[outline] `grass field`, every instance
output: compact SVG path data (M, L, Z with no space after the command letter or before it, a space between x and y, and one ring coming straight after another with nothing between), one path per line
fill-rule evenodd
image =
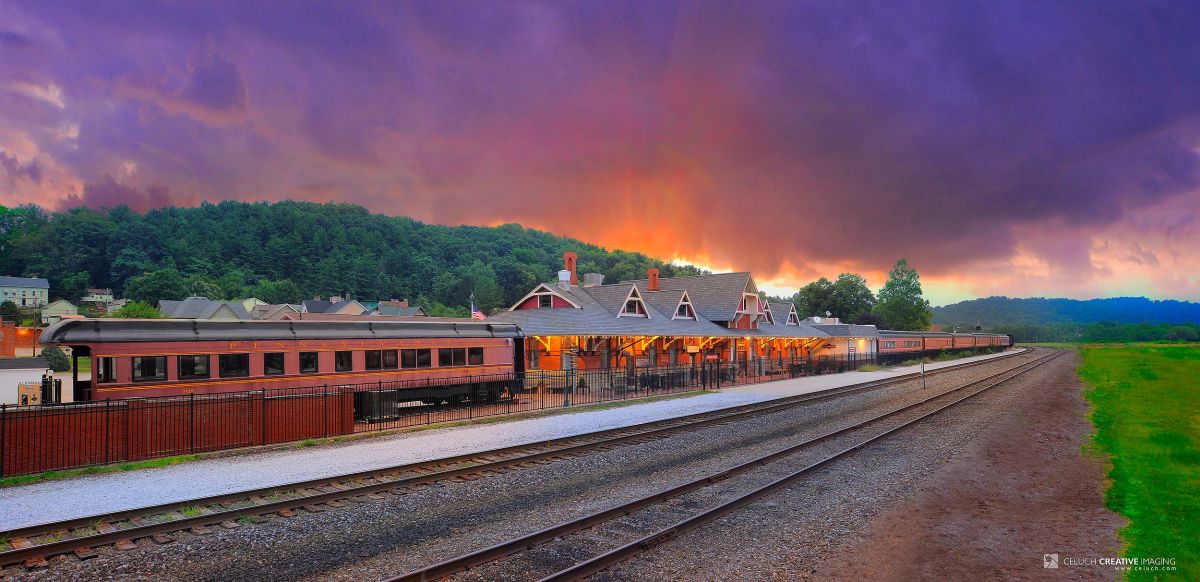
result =
M1108 455L1112 463L1106 501L1109 507L1131 521L1121 532L1125 558L1174 558L1177 570L1172 572L1134 570L1129 573L1130 580L1171 579L1200 580L1200 345L1131 344L1127 345L1089 345L1082 348L1083 365L1078 373L1090 386L1087 394L1096 431L1093 441L1096 449Z

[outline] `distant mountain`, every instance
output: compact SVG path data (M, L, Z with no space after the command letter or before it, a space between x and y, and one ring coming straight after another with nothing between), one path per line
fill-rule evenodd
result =
M1153 300L1143 297L1127 297L1079 300L1060 298L1014 298L995 296L986 298L969 300L933 309L933 323L941 325L982 325L986 328L1009 325L1042 325L1046 324L1111 322L1120 323L1189 323L1200 322L1200 303L1171 300Z

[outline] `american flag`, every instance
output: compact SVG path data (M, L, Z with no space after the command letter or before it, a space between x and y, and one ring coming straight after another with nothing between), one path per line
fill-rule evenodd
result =
M485 314L477 308L473 302L471 304L471 320L479 320L481 321L486 319Z

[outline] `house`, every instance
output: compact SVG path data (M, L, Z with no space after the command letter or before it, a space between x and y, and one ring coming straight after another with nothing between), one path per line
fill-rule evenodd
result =
M19 307L37 308L48 303L49 285L48 280L39 278L0 276L0 302L10 301Z
M301 305L301 313L326 314L355 315L362 315L368 311L362 304L355 300L332 296L328 301L317 298L303 301Z
M873 326L820 326L800 319L792 304L762 301L752 275L748 271L661 279L658 269L649 269L646 278L605 285L601 274L584 274L581 285L575 272L576 254L568 252L557 284L540 284L506 311L489 318L519 325L526 336L526 368L531 369L586 369L631 366L695 365L716 361L740 366L783 367L785 362L851 354L868 357L875 352L877 333Z
M128 304L129 300L125 299L115 299L105 307L105 311L108 316L112 316L116 312L123 308Z
M114 301L114 296L111 289L93 288L94 289L89 289L86 295L80 299L80 303L96 303L106 306L110 304Z
M378 315L385 316L395 316L418 317L427 315L420 306L410 306L408 299L402 300L391 299L389 300L379 301L371 312Z
M253 308L250 313L253 319L260 320L278 320L287 319L289 315L298 315L301 311L301 306L297 304L261 304Z
M256 307L268 305L266 302L257 298L248 298L241 301L243 306L247 312L252 313Z
M193 296L181 301L162 300L158 301L158 308L167 318L184 319L206 319L248 320L252 318L241 302L233 301L216 301L200 296Z
M43 307L41 311L41 322L46 325L56 323L66 316L78 316L78 309L75 305L64 299L59 299Z

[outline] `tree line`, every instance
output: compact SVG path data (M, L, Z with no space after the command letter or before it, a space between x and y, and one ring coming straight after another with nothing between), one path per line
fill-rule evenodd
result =
M271 303L295 302L309 297L337 295L366 299L408 298L433 315L467 316L472 293L479 308L490 312L515 302L538 283L554 280L565 250L578 252L578 271L603 273L608 281L643 278L648 267L658 267L664 277L704 273L699 268L669 264L642 254L604 248L513 224L490 227L429 225L409 218L373 214L358 205L298 202L258 203L227 201L190 208L163 208L140 214L122 206L107 210L79 208L52 214L34 205L0 209L0 273L49 279L52 297L77 301L91 287L111 288L120 297L148 302L201 295L214 299L258 298Z
M839 318L843 322L867 325L875 325L881 329L908 330L926 330L930 328L932 315L929 301L924 299L919 274L904 258L895 263L878 295L873 293L862 276L854 273L842 273L833 282L824 277L803 286L790 298L774 298L778 301L789 301L795 305L800 316L830 316Z
M491 227L430 225L408 218L375 214L353 204L296 202L256 203L225 201L191 208L163 208L139 214L123 206L105 210L78 208L52 214L34 205L0 209L0 273L49 279L52 297L76 302L91 287L111 288L117 296L141 302L131 310L153 316L149 308L162 299L181 299L191 295L227 300L255 297L270 303L295 302L315 296L341 295L362 299L406 298L424 307L429 315L467 316L470 297L487 313L511 305L537 284L554 280L568 249L578 254L577 271L603 273L609 282L643 278L648 267L658 267L663 277L704 274L699 268L668 263L637 253L613 250L513 224ZM807 284L789 299L803 317L828 313L847 321L895 329L928 329L930 322L929 303L923 297L918 273L901 259L876 297L860 275L845 273L832 282L825 278Z

